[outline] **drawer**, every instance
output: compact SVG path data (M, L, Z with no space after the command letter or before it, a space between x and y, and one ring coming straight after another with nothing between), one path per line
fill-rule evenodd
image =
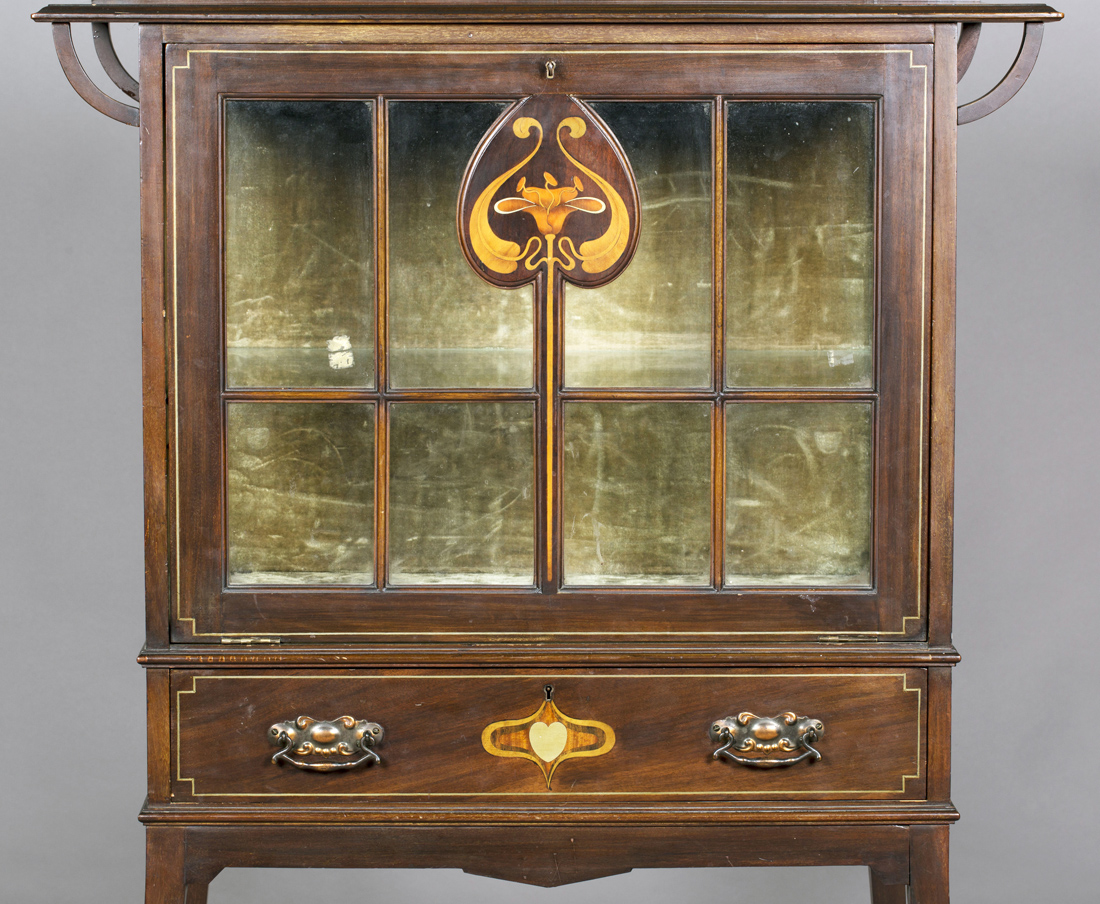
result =
M922 799L925 794L925 671L918 669L760 670L491 672L257 671L173 671L174 800L223 804L275 798L362 799L521 798L527 803L585 797L615 799Z

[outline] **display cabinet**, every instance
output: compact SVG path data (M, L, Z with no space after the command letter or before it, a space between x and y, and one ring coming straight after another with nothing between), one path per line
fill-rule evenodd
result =
M982 4L567 2L541 6L320 3L273 2L46 7L66 75L90 104L141 131L145 435L149 788L146 806L149 904L199 904L224 866L444 867L547 886L649 866L866 864L876 904L946 903L951 669L958 657L950 641L956 124L993 111L1019 89L1033 64L1049 7ZM1022 51L1000 87L959 109L955 93L984 21L1024 22ZM138 106L102 94L75 58L70 25L90 21L105 72ZM110 45L110 22L141 23L140 78L127 75Z

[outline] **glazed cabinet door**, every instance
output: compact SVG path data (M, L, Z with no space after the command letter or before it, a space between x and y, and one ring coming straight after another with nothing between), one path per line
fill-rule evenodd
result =
M927 320L930 46L435 47L170 45L166 59L169 238L173 638L204 641L264 635L303 640L812 638L854 632L909 639L923 635Z

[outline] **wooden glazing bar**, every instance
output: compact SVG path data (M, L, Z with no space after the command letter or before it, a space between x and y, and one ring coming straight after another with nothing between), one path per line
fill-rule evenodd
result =
M558 396L565 401L657 401L662 402L687 401L800 401L817 402L840 401L844 402L875 401L880 397L874 390L852 389L727 389L717 392L710 390L667 389L562 389ZM518 399L527 398L516 394L507 397ZM395 394L391 393L387 395L392 398Z
M388 580L389 564L389 486L390 454L389 444L390 430L390 404L384 399L379 402L376 410L375 443L375 585L382 588Z
M374 101L375 235L375 361L376 387L383 392L388 388L388 276L389 203L388 106L383 96L377 96ZM388 574L389 422L389 404L381 397L375 413L374 575L376 586L385 586Z
M535 284L535 305L539 312L536 325L536 354L542 356L538 371L542 376L541 406L535 408L539 414L536 459L541 476L535 484L541 487L536 506L537 582L544 593L554 594L560 584L564 566L564 557L559 538L560 530L564 441L563 437L562 384L564 337L561 299L553 303L554 289L563 287L553 271L542 275Z
M222 393L223 399L228 402L276 402L280 401L355 402L377 401L382 394L372 389L331 389L311 388L307 389L237 389L227 390Z
M726 335L725 323L726 165L726 107L723 96L715 96L712 117L712 148L713 166L712 189L713 217L713 251L712 284L713 300L712 351L712 388L719 394L724 386ZM720 401L714 406L712 438L712 586L720 587L725 573L725 509L726 505L725 474L725 406Z
M591 389L563 389L559 391L559 398L563 401L575 402L642 401L674 402L679 401L714 401L717 396L713 391L703 389L697 390L681 389Z
M269 389L251 390L228 390L222 394L226 401L316 401L320 402L361 401L376 401L380 400L417 402L508 401L534 401L539 399L538 393L528 390L490 389L410 389L379 391L367 389Z
M719 403L714 405L712 414L711 463L712 502L711 555L711 586L720 589L723 581L725 568L725 505L726 501L725 480L725 439L726 429L724 404Z
M713 166L712 189L713 217L713 257L712 280L713 290L712 365L712 386L715 391L721 391L725 382L725 270L726 159L726 107L723 96L717 96L714 100L712 115L712 148Z
M807 389L726 389L719 394L724 401L787 401L828 402L832 401L843 402L873 402L878 400L880 396L875 390L847 389L823 389L819 390Z
M464 389L458 390L442 389L396 390L391 389L382 394L389 401L513 401L536 401L540 398L537 392L528 390L492 389Z
M388 389L388 238L389 221L388 202L389 198L388 171L388 107L384 97L379 96L374 99L374 148L375 204L374 216L375 228L375 312L376 316L375 339L375 387L382 391Z

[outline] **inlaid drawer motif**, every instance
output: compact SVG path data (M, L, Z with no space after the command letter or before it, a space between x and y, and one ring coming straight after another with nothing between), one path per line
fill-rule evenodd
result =
M538 709L526 718L494 722L486 727L482 734L482 745L487 752L495 756L524 758L534 762L542 772L549 790L556 768L566 760L577 757L597 757L609 752L615 744L615 733L611 726L599 721L573 719L561 712L553 701L554 686L548 684L545 688L545 699Z
M808 669L653 672L617 670L526 672L316 670L271 672L214 670L173 672L174 798L179 801L233 802L288 797L410 799L465 798L555 800L565 797L621 799L920 799L925 796L925 669L828 670ZM272 764L272 728L291 720L302 739L316 726L337 745L342 738L352 753L289 755L310 762L351 763L373 752L357 768L305 769ZM800 759L784 768L746 768L714 753L732 739L727 751L738 758ZM384 731L384 744L364 747L346 739L366 717ZM354 728L315 721L297 729L298 715L346 713ZM738 727L722 733L726 719ZM810 747L823 755L814 761Z

